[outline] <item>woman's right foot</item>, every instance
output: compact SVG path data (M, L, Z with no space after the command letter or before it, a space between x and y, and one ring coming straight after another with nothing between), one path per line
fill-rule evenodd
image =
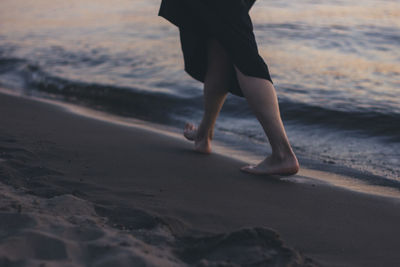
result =
M269 156L257 165L250 165L242 167L241 170L248 173L259 175L270 175L287 176L296 174L299 170L299 165L298 161L296 157L292 152L282 157L277 157L273 155Z
M199 136L197 127L195 126L191 123L186 123L184 128L184 132L183 133L184 137L190 141L194 141L195 145L195 151L206 154L210 154L211 152L211 139L208 137L201 137Z

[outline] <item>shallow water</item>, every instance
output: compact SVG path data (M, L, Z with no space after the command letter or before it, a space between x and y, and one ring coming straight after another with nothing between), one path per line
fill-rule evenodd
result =
M303 157L336 166L346 166L379 176L372 183L392 185L400 181L400 81L400 3L394 0L336 1L272 1L258 0L250 12L261 54L269 66L278 94L283 119L296 152ZM202 99L202 84L194 80L183 71L183 62L177 28L157 15L160 0L120 0L116 1L92 0L81 1L17 0L2 0L0 13L0 86L47 98L55 98L73 102L114 113L181 128L185 121L199 121L201 117ZM263 133L244 99L230 95L216 125L216 139L240 151L250 151L260 158L270 151Z

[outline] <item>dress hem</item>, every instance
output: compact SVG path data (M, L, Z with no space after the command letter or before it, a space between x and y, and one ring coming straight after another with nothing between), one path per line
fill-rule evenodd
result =
M240 72L247 76L268 80L273 84L272 78L271 78L268 67L260 55L259 55L257 47L254 41L251 46L239 38L241 45L253 52L252 56L256 62L253 63L259 65L258 72L264 72L263 74L255 73L252 71L248 70L249 66L248 62L243 61L243 57L235 57L234 51L231 50L234 48L229 45L229 33L215 34L211 28L211 32L207 31L203 31L200 29L195 29L189 25L185 26L182 22L172 16L168 16L168 14L163 14L161 8L157 16L162 17L177 27L180 32L181 42L181 46L184 58L184 69L187 74L197 81L204 83L205 79L206 64L203 59L195 63L200 62L199 66L193 63L190 56L193 56L193 50L190 46L190 51L185 57L185 49L187 49L188 44L186 39L191 37L197 40L199 37L192 37L196 35L201 35L200 37L204 37L201 43L197 42L194 44L198 50L201 50L200 53L206 53L205 42L206 38L213 38L217 40L226 51L229 56L232 63L231 69L233 78L232 76L230 83L231 85L228 91L233 94L244 98L244 96L239 84L234 66L236 66ZM199 56L196 50L196 58L200 57ZM190 35L186 38L185 34ZM247 67L242 65L242 64L247 65ZM194 42L191 39L190 42Z

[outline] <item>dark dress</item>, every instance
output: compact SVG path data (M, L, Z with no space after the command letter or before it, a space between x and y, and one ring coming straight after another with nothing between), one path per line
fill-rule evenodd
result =
M227 52L233 64L243 73L249 76L257 77L266 79L272 82L268 68L262 57L259 54L253 30L253 25L249 13L250 8L252 7L256 0L162 0L158 15L166 19L170 22L179 27L181 46L183 54L185 71L196 80L204 82L207 66L207 38L213 38L217 39ZM243 96L237 78L233 65L232 64L229 92L238 96Z

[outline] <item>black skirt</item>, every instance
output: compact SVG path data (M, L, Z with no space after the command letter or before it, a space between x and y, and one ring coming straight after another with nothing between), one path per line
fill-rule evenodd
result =
M258 49L253 31L253 25L248 12L256 0L162 0L158 15L166 19L170 22L179 27L181 46L183 54L185 71L196 80L204 82L207 66L207 38L213 38L217 39L227 52L233 64L243 73L250 76L266 79L273 83L267 65L259 54ZM234 68L232 64L231 71L230 85L228 89L232 94L243 97L242 91L239 85Z

